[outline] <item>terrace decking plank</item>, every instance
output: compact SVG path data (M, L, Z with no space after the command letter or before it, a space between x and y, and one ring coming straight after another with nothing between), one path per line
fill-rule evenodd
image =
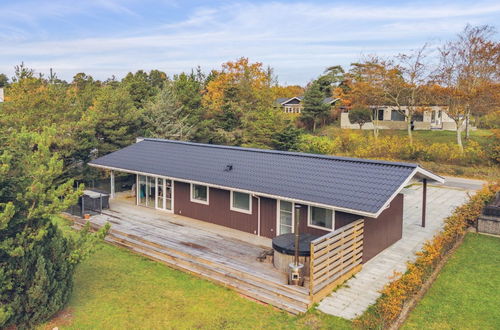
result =
M225 230L221 226L210 224L196 224L191 221L198 221L168 213L163 213L134 205L120 200L112 200L112 209L91 217L90 221L93 226L102 226L109 222L111 226L110 235L107 239L110 243L125 247L148 257L165 262L170 262L174 268L184 268L185 270L235 289L243 294L295 313L306 311L310 304L308 286L304 287L291 286L287 285L287 276L278 270L270 263L257 261L257 257L270 248L266 245L266 241L258 238L252 244L253 235L240 232L234 233L233 229ZM231 235L236 234L236 238Z

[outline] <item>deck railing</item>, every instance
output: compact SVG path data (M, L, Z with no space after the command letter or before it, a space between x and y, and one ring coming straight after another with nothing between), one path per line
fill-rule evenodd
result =
M359 219L326 235L320 237L311 242L310 251L311 251L310 264L310 296L313 303L318 302L330 293L335 287L339 285L361 269L363 244L363 239L364 219Z

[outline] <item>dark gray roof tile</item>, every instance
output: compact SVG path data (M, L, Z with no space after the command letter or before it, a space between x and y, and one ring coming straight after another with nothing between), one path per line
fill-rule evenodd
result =
M157 139L146 139L93 161L89 164L151 174L228 187L311 202L373 214L379 211L383 206L411 174L418 165L414 164L331 156L212 145ZM224 170L227 164L233 164L233 170L228 172Z

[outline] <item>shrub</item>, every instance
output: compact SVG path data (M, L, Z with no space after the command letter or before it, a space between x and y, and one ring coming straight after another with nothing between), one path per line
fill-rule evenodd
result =
M351 123L355 123L359 125L361 129L364 124L371 121L372 112L369 108L360 106L355 106L350 110L348 114L349 120Z
M300 137L300 141L298 144L298 149L304 152L322 154L335 154L339 152L341 148L340 140L336 139L332 139L324 136L317 136L305 134Z
M488 144L487 149L488 147L488 155L491 160L496 164L500 164L500 129L496 129L494 130L493 131L493 137Z
M357 318L354 322L357 327L373 329L374 328L386 328L394 322L400 314L406 302L419 292L422 286L430 276L438 264L447 253L466 232L467 227L475 224L480 213L485 204L492 199L496 191L500 190L500 185L494 184L485 187L470 199L470 201L456 209L452 215L445 219L444 229L431 240L426 242L421 251L417 253L417 258L414 263L409 263L406 272L402 275L397 273L394 275L400 277L385 286L381 292L381 296L364 314Z
M333 154L366 158L375 158L414 161L427 161L460 165L479 165L487 163L491 160L495 163L500 162L500 130L497 131L495 138L491 139L488 152L474 140L471 140L465 145L463 153L455 143L434 143L430 144L419 141L415 141L410 145L408 138L395 135L381 136L376 139L371 135L354 132L350 130L343 130L330 138L324 136L320 137L311 135L304 135L300 137L300 142L297 150L305 152L327 154Z
M490 113L482 117L478 118L477 123L478 121L478 128L487 129L500 129L500 111L497 111Z

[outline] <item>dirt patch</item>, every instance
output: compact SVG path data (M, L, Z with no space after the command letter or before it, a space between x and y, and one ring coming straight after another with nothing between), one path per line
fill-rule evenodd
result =
M52 319L44 326L44 329L49 330L63 326L71 324L73 317L73 313L72 309L68 308L62 310L54 315Z
M186 246L201 250L208 250L207 248L198 244L190 242L182 242L180 243Z

